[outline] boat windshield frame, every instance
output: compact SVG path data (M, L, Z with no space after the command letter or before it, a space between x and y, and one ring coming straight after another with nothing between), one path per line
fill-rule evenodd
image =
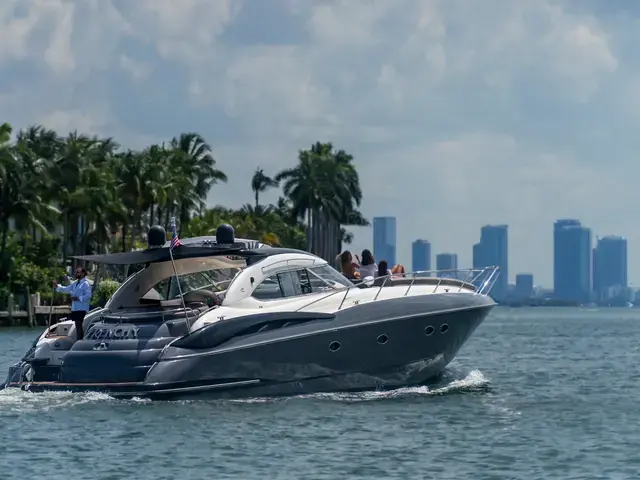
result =
M303 267L316 278L324 283L331 288L337 289L355 286L355 284L327 263L308 267ZM325 278L315 271L317 270L322 270L329 274L332 278L329 279L335 283L331 283Z
M226 291L228 287L233 281L246 267L235 267L235 274L222 280L216 281L212 278L211 272L221 272L224 270L234 270L233 268L227 268L204 270L180 274L177 280L175 274L163 280L168 280L166 299L167 301L179 299L181 295L185 295L190 292L201 290L210 290L219 293ZM194 276L201 276L206 277L212 282L199 286L195 287L186 280ZM179 290L177 281L180 281L180 288ZM224 288L219 287L224 284ZM151 287L150 291L156 287Z
M239 256L232 259L236 261L241 260L243 265L234 265L216 266L215 264L207 265L211 259L232 256L226 255L215 255L213 256L186 258L175 261L177 268L183 295L195 291L208 289L217 294L223 294L231 284L247 266L247 258ZM124 280L106 302L104 308L111 308L114 299L119 299L121 294L130 287L132 283L139 281L141 276L149 275L152 283L138 299L138 301L168 301L180 299L180 291L177 287L175 272L172 268L169 275L154 278L154 272L146 273L151 269L157 269L160 264L170 265L170 262L157 262L148 264ZM200 275L212 279L211 283L201 285L196 288L184 287L189 284L184 279L195 275ZM192 262L199 263L199 267L194 268L188 267L182 272L181 262ZM211 272L221 272L223 278L217 282ZM157 287L164 282L160 289ZM223 288L219 288L222 283Z

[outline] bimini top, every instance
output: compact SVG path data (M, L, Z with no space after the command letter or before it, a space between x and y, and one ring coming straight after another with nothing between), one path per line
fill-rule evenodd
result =
M252 257L262 258L280 253L301 253L297 249L275 248L254 240L235 238L233 228L227 224L217 227L216 236L205 236L181 239L181 245L174 248L172 253L175 260L190 258L229 255L233 255L247 258ZM148 233L148 245L147 249L139 251L77 256L71 257L80 260L103 264L120 265L128 265L158 263L170 261L171 257L169 249L170 241L166 241L166 232L162 226L152 226Z

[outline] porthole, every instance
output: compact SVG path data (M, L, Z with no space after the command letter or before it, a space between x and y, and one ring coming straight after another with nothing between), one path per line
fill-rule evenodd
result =
M446 333L448 331L449 327L447 324L442 324L440 328L441 333Z
M388 340L388 336L384 334L382 334L377 337L377 342L380 344L386 344Z
M434 327L429 325L425 328L424 332L426 336L429 336L433 334L435 330Z
M330 343L329 346L330 351L335 352L339 350L341 346L339 342L335 341L334 341Z

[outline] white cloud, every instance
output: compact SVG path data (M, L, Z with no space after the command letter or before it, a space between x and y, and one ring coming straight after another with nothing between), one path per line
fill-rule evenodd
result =
M30 9L26 15L17 13L18 0L4 2L0 6L0 61L11 59L18 59L26 57L28 53L27 41L29 34L39 19Z
M376 35L377 25L386 18L389 13L398 4L390 0L374 0L367 3L366 8L361 4L347 0L338 0L334 2L317 2L313 5L308 22L309 29L312 39L329 47L351 50L361 47L370 47L383 41L383 35Z
M71 38L73 33L74 23L74 14L75 8L73 4L66 4L60 8L60 14L55 28L52 34L49 45L46 49L44 55L46 62L55 73L59 74L72 72L76 65L71 45Z
M151 71L151 67L143 62L135 59L123 53L120 57L120 64L122 69L129 73L134 80L139 81L148 77Z
M32 124L42 125L46 128L65 134L72 131L77 131L83 133L100 135L102 127L104 129L104 120L100 115L95 113L89 114L89 113L76 110L57 110L52 112L36 116L33 120Z
M184 0L177 2L170 0L142 0L137 2L132 2L130 15L135 21L136 36L141 39L153 43L161 56L168 59L176 60L193 68L210 59L215 40L225 29L242 7L242 0Z
M640 281L640 270L633 267L633 252L640 249L640 226L621 220L634 214L640 199L635 189L639 92L635 20L590 12L588 4L553 0L485 1L441 0L279 0L264 4L234 0L143 0L132 2L113 0L11 0L0 4L0 107L7 120L18 126L39 122L62 131L76 129L111 135L132 146L196 129L213 144L220 167L230 176L230 183L216 188L211 200L236 205L250 200L249 174L258 164L270 172L295 163L298 151L316 141L331 141L355 155L363 179L365 215L392 214L399 216L399 260L409 262L410 242L417 237L429 237L436 251L455 250L466 264L483 223L510 223L511 277L518 271L532 271L548 285L551 274L551 228L555 217L578 216L601 233L619 233L629 236L631 277ZM371 230L357 231L354 250L371 246Z

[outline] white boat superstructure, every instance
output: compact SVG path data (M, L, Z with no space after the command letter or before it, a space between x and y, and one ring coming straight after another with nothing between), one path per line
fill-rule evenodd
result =
M247 267L237 274L224 293L224 299L220 306L202 315L192 326L193 330L218 321L246 315L279 311L296 312L300 311L330 313L355 306L377 301L432 294L482 294L489 291L497 279L498 269L494 267L464 270L417 272L374 278L368 277L358 284L354 284L321 258L305 253L285 253L267 258L258 264ZM439 273L443 276L430 276Z

